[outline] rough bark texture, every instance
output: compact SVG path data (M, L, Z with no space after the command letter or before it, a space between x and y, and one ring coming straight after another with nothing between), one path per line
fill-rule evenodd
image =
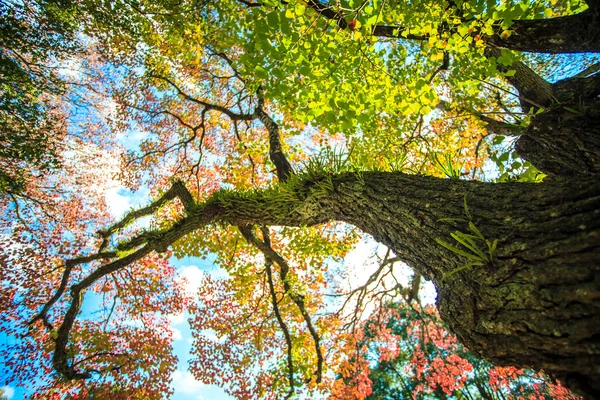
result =
M593 110L581 110L558 108L534 117L526 134L520 137L516 144L516 150L521 156L529 161L542 171L552 176L561 176L566 177L600 173L600 104L596 104ZM580 111L583 115L575 114Z
M56 370L68 379L87 378L89 372L71 364L67 352L70 329L80 309L83 290L101 277L118 270L153 251L162 251L187 234L212 223L227 223L235 226L260 225L308 226L335 220L353 224L393 250L399 258L433 281L437 288L439 313L451 329L470 349L498 364L543 369L561 379L567 386L591 399L600 391L600 181L594 177L557 180L540 184L470 182L385 172L363 172L334 175L314 174L291 178L284 184L261 191L242 192L226 191L216 193L204 203L195 203L183 185L178 182L158 200L149 206L129 214L101 235L105 239L132 220L152 213L167 201L177 197L183 201L187 215L167 230L144 232L119 245L118 251L136 250L122 258L115 259L115 253L106 252L95 255L93 259L106 259L107 263L70 288L72 299L58 333L53 361ZM454 232L473 233L473 225L490 242L497 241L497 248L485 262L444 277L469 262L468 258L439 244L440 239L459 248L450 234ZM475 244L486 252L485 239ZM85 257L71 261L77 263L90 261Z
M507 38L503 38L498 34L488 39L490 43L496 46L521 51L543 53L569 53L596 52L600 51L600 22L596 14L589 10L579 14L557 18L528 20L516 20L510 28L514 32Z
M438 293L438 306L443 319L467 347L500 365L513 365L543 369L559 378L572 389L592 400L600 390L600 182L587 180L538 184L492 184L444 180L395 174L373 174L364 175L364 184L340 179L330 199L315 202L333 210L334 218L356 225L379 241L390 246L399 257L435 283ZM464 205L465 197L471 220L489 241L499 240L492 263L468 268L443 280L442 275L466 264L469 260L448 250L437 243L436 237L460 247L449 235L453 230L470 234Z
M329 177L331 185L318 182L301 182L294 195L286 194L287 201L270 206L269 196L258 194L250 201L232 196L224 203L217 202L210 204L211 219L224 220L235 225L257 223L279 225L311 225L334 219L352 224L391 248L403 260L436 285L441 316L451 329L470 349L500 365L512 365L542 369L561 379L568 387L590 399L600 392L600 181L594 178L577 178L537 184L468 182L394 173L365 172L360 174L345 174ZM470 267L443 279L444 275L471 261L441 246L436 238L461 248L449 235L453 232L473 233L468 226L469 219L489 242L498 241L492 260L484 265ZM485 242L479 246L485 250Z
M529 161L542 171L552 176L572 177L600 173L600 101L597 97L600 93L600 73L589 78L583 79L571 79L558 82L552 86L556 103L539 114L532 117L530 126L526 132L516 143L516 149L520 156Z

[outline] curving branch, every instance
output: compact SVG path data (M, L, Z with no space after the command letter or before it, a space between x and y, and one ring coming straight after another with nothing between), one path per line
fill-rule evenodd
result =
M118 259L118 251L104 251L110 241L111 236L135 220L153 213L168 201L178 197L182 202L186 210L191 212L194 202L192 196L182 183L178 181L160 198L150 205L139 210L128 213L122 220L100 233L102 241L96 254L76 258L66 261L64 270L60 285L52 297L28 323L29 327L40 319L48 331L53 333L55 348L52 359L53 367L67 379L85 379L90 378L92 373L100 373L94 370L81 370L76 367L82 362L71 363L68 353L68 345L70 333L81 307L84 291L101 278L111 273L119 270L141 259L154 251L159 252L165 251L168 246L183 235L178 233L176 229L152 235L140 235L123 244L118 245L116 249L142 247L128 255ZM61 324L56 329L48 320L48 312L64 294L67 288L71 272L75 266L96 261L107 261L114 260L99 267L79 282L71 285L70 290L71 301ZM140 236L145 237L144 241L140 240ZM135 246L130 245L135 242Z
M279 309L276 293L273 280L272 268L273 261L271 258L265 257L265 266L271 299L275 315L279 325L284 334L287 347L288 378L290 389L285 399L289 399L294 393L294 366L292 353L293 347L289 330L283 318ZM243 236L251 243L255 241L259 241L254 235L250 226L246 226L242 227L238 227Z
M547 19L515 20L510 27L512 33L509 37L502 36L499 30L492 36L484 39L492 45L517 51L552 54L569 53L600 52L600 25L597 17L590 9L577 14Z
M263 125L267 129L269 142L269 157L275 166L277 176L280 183L285 181L295 173L283 150L279 126L265 110L265 100L262 93L262 89L259 87L255 94L257 99L255 110L251 113L237 113L224 106L219 105L206 102L190 95L182 89L170 79L166 77L154 74L150 77L165 81L175 89L179 95L189 101L203 106L201 123L197 126L192 126L182 120L179 116L168 111L159 111L155 112L143 110L153 115L163 114L167 114L178 120L179 123L192 130L193 134L192 139L177 143L170 147L185 145L195 138L198 129L202 129L202 140L204 137L204 123L206 113L213 110L228 116L234 123L238 121L250 121L258 119ZM226 61L233 71L235 76L243 82L241 75L235 68L231 59L225 53L214 53L214 55L219 57ZM234 127L238 140L237 127Z
M264 98L260 87L257 91L258 103L254 112L254 116L256 116L268 130L269 138L269 156L276 168L277 175L280 182L285 182L290 176L294 174L294 170L286 157L282 147L280 134L278 125L264 110Z
M28 326L32 326L40 319L49 331L54 329L52 325L47 318L47 314L50 309L60 298L66 289L72 269L78 265L88 263L93 261L113 258L117 256L117 252L101 252L88 256L80 257L70 260L65 263L65 266L59 287L49 301L43 306L41 311L36 314L28 323Z
M151 215L166 203L176 198L180 199L186 211L190 211L194 202L193 197L181 181L175 181L172 185L160 198L149 205L140 209L129 212L118 222L106 229L98 232L100 236L103 240L100 246L100 252L109 245L109 238L115 233L124 228L132 222L145 216Z
M600 185L594 177L553 181L542 184L509 183L503 184L443 179L397 172L349 172L332 175L304 176L267 189L250 191L219 191L202 203L191 201L186 208L186 215L166 229L136 236L132 254L107 260L81 281L70 286L70 300L61 325L56 331L55 349L52 359L54 369L67 379L88 378L95 372L74 364L67 350L70 331L81 307L84 291L100 278L117 271L155 251L161 251L185 235L211 224L221 223L240 227L258 225L310 226L333 220L349 223L391 248L398 257L436 284L441 315L467 343L495 360L506 361L506 353L523 365L531 365L560 375L574 370L590 382L598 382L597 373L592 368L598 357L590 359L589 346L579 346L582 342L597 346L597 296L590 298L588 291L555 290L565 279L565 271L576 271L568 278L591 291L597 289L597 280L589 280L598 269L598 207L600 203ZM479 268L457 274L450 283L441 277L464 264L464 258L440 246L433 238L446 237L461 226L465 213L464 198L469 200L469 212L474 221L486 221L481 227L482 234L490 238L501 238L493 268ZM506 286L527 279L546 279L553 302L544 303L545 313L536 308L525 313L501 302L490 311L490 302L481 300L476 296L483 284L493 298L504 299ZM266 238L255 242L280 267L283 281L287 264L272 249ZM136 217L157 209L156 203L130 215L106 231L114 232ZM536 345L542 341L548 341L554 350L551 358ZM538 291L522 294L525 301L538 302ZM585 307L565 311L561 304L579 302ZM491 345L489 339L500 335L512 339ZM479 315L480 320L469 319L464 323L456 318L465 315ZM540 237L539 232L556 232L556 238ZM563 336L548 335L547 325ZM500 325L487 323L501 318L507 322ZM523 321L532 321L527 331L523 331ZM568 354L570 359L562 364L556 363ZM566 322L557 325L556 314ZM573 360L583 360L574 366ZM560 271L552 275L547 271Z
M287 278L290 268L286 260L274 250L271 246L269 229L265 226L261 226L261 232L263 236L263 240L258 239L254 234L250 226L238 227L243 235L249 243L261 251L265 257L271 264L274 262L278 264L280 268L280 278L284 286L285 294L289 295L292 300L296 305L300 312L303 318L315 345L315 350L317 357L316 383L320 383L322 379L323 364L324 360L321 349L320 342L320 338L313 324L309 313L307 312L304 300L304 295L298 293L291 287Z
M198 104L204 107L206 111L214 110L226 115L233 121L250 120L254 120L254 114L237 113L232 111L228 108L223 106L206 102L202 100L196 98L190 95L182 89L170 79L161 75L151 74L150 77L156 79L161 80L167 83L173 87L177 92L180 96L191 102Z

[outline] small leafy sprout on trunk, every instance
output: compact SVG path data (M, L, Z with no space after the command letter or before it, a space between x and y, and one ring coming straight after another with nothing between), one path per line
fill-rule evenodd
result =
M471 233L465 233L457 230L449 234L458 244L462 245L463 249L448 243L439 238L434 239L436 242L445 248L458 255L466 257L471 261L447 273L443 274L442 279L443 280L456 273L471 267L478 266L492 265L495 257L495 253L498 241L497 239L491 241L487 240L473 222L471 214L469 212L465 196L464 200L465 214L468 218L468 227ZM442 219L439 221L450 220L457 220L455 219Z

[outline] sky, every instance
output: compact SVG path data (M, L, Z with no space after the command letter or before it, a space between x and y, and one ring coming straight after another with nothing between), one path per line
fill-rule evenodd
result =
M225 400L234 398L225 393L223 389L213 385L207 385L196 380L188 370L188 362L191 357L192 336L188 322L188 313L169 316L174 340L173 346L174 352L179 361L176 370L172 376L172 386L174 390L173 400ZM345 265L351 272L347 282L349 289L362 285L375 270L372 258L375 251L382 257L385 252L385 248L376 244L373 240L363 240L346 258ZM187 281L186 288L189 294L197 293L199 283L205 274L209 274L214 277L226 277L226 273L212 264L209 257L205 260L198 258L186 257L180 260L173 257L170 261L177 269L180 276L185 277ZM106 185L105 198L112 214L116 221L133 207L138 207L146 204L150 201L147 189L142 188L134 193L118 185ZM426 283L420 293L425 303L435 303L435 289L431 283ZM24 390L19 387L4 387L4 395L11 400L19 400L24 399ZM400 266L397 272L405 278L407 284L410 272L408 268ZM0 337L0 344L6 339Z
M172 386L175 392L171 399L178 400L190 399L195 400L224 400L233 398L225 393L223 389L196 381L188 369L188 362L191 357L190 353L192 342L192 337L188 322L188 314L170 316L174 341L173 345L174 353L179 359L177 368L172 377ZM151 201L148 189L143 187L133 193L109 176L118 168L118 160L106 160L102 164L105 169L106 182L97 182L98 194L103 194L110 211L115 221L120 219L129 210L146 205ZM360 241L356 249L347 256L343 267L351 272L347 281L348 289L352 289L364 284L371 273L377 269L371 258L376 250L382 258L386 249L381 246L377 249L377 244L373 240ZM179 274L187 279L188 283L187 288L190 294L196 294L201 277L208 273L214 277L225 277L226 273L213 265L209 258L205 259L187 257L180 260L173 258L169 261L177 268ZM25 390L21 387L4 387L4 396L12 400L20 400L25 398ZM135 148L143 135L132 136L124 135L121 144L126 148ZM429 283L421 293L425 302L431 303L435 301L435 289ZM394 271L405 276L407 284L410 272L408 268L401 268ZM0 334L0 345L8 339ZM3 371L0 371L0 383L2 377ZM145 219L146 225L150 219ZM73 162L77 161L74 157Z

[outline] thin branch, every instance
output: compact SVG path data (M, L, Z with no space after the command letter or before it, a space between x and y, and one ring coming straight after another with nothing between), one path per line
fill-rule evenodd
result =
M294 368L292 352L293 348L290 334L287 326L281 315L279 308L275 289L273 279L272 268L273 260L269 257L265 257L265 270L266 270L271 300L276 318L284 335L287 346L288 381L289 379L290 390L285 399L289 399L294 393ZM248 241L253 244L260 242L254 235L250 226L246 226L244 227L239 227L239 229L242 234Z
M600 62L597 62L584 70L573 76L573 78L587 78L592 75L599 71L600 71Z
M403 27L380 25L375 25L372 31L373 36L401 39L416 40L421 41L428 40L429 35L417 35L406 33L407 29ZM345 15L326 5L316 0L308 0L307 5L323 17L335 21L337 25L340 29L348 29L348 23L345 18Z
M236 113L227 108L223 106L209 103L198 99L190 95L184 91L170 79L163 76L152 74L150 77L164 81L171 85L178 93L181 96L190 101L201 105L205 107L207 111L211 110L215 110L220 112L228 116L231 120L235 121L244 120L250 120L254 119L254 115L250 114Z
M260 227L263 237L262 241L254 235L250 226L239 227L240 231L244 236L248 242L261 251L267 259L278 264L280 268L280 275L284 288L286 294L288 294L299 310L303 318L315 345L315 350L317 357L316 383L320 383L322 379L323 363L323 357L320 344L320 338L313 324L309 313L307 312L304 300L304 295L298 294L290 285L287 276L290 270L289 265L285 259L274 250L271 246L269 229L266 227Z

